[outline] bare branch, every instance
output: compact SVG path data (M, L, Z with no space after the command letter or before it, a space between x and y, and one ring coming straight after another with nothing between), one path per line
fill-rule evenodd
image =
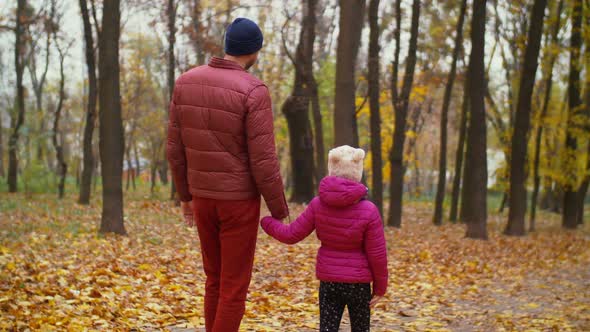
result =
M287 9L285 9L286 20L281 29L281 35L282 45L285 52L287 56L291 62L296 68L297 66L296 62L289 50L287 46L286 40L285 37L285 30L292 18L293 18L294 14L292 15L288 13Z
M99 22L97 16L97 12L96 7L95 0L90 0L91 6L91 10L97 36L98 38L96 39L100 40L100 34L101 32Z
M365 105L368 99L368 91L367 94L365 94L364 98L361 104L357 107L355 111L355 115L358 115Z
M10 31L14 31L16 27L8 25L0 24L0 31L5 31L3 30Z

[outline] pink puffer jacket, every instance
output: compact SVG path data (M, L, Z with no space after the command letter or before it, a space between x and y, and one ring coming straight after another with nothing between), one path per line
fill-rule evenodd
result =
M316 234L321 243L317 256L316 275L319 280L335 282L356 283L364 283L373 282L373 292L376 296L385 294L388 280L387 253L383 227L378 209L373 203L365 199L367 188L360 183L337 177L330 176L323 179L320 184L319 197L314 198L303 213L292 223L287 225L278 220L271 217L264 217L261 222L263 229L270 235L283 243L292 244L299 242L316 230Z

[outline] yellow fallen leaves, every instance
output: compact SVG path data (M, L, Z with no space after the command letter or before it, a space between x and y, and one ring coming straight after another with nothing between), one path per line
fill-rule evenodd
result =
M204 290L204 277L196 232L183 226L178 211L167 202L138 198L126 202L126 226L130 235L126 237L98 236L96 232L100 212L98 206L84 207L74 205L72 196L60 203L51 196L36 196L32 202L21 196L0 194L0 201L10 200L13 208L0 210L0 330L107 330L200 329L204 324L202 310ZM521 238L509 238L500 234L505 218L492 215L490 226L490 240L486 242L463 239L463 225L430 226L432 207L422 204L411 204L405 208L404 229L386 229L390 262L390 291L372 316L374 331L551 330L568 331L590 330L590 292L589 287L590 239L588 225L576 232L566 232L558 228L558 218L544 214L537 233ZM260 233L253 277L243 327L243 331L317 331L319 320L317 282L314 271L318 243L314 236L295 246L284 246ZM294 215L302 212L302 207L293 207Z

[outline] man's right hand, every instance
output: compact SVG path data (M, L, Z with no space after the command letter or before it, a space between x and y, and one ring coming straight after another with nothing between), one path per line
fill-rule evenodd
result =
M184 218L185 224L189 227L194 227L195 225L193 205L192 201L187 201L189 202L181 202L181 206Z

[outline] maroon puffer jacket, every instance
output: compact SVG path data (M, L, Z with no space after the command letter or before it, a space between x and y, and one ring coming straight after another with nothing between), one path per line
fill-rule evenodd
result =
M225 200L242 200L254 198L262 194L273 217L280 219L285 218L288 214L274 141L273 119L270 95L267 88L263 82L251 75L235 62L215 57L210 60L209 64L192 69L182 75L177 79L170 107L168 128L167 155L177 190L181 201L189 201L194 197Z

